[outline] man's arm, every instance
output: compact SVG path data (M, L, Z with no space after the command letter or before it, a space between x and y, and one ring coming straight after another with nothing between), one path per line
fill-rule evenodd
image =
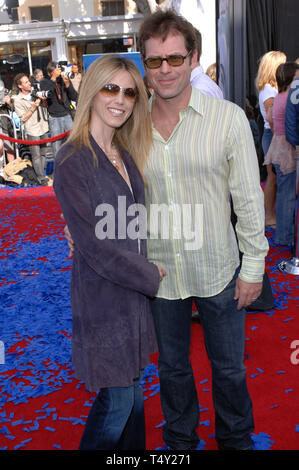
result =
M299 85L295 88L291 88L288 97L285 114L285 127L286 139L295 149L299 144Z
M73 85L70 80L69 77L63 74L61 76L63 80L66 90L68 97L71 101L77 101L78 97L78 94L73 86Z
M40 104L41 100L42 99L38 99L31 103L30 102L31 105L29 109L20 101L22 100L15 100L14 106L16 112L18 116L24 123L29 120L34 113Z
M265 265L265 257L269 248L265 233L264 210L264 198L260 183L260 177L257 156L250 126L247 118L243 110L236 106L233 120L227 140L227 156L230 168L229 179L229 186L235 213L237 217L236 230L240 250L243 255L239 277L236 286L235 297L238 301L238 308L246 307L259 297L261 292Z

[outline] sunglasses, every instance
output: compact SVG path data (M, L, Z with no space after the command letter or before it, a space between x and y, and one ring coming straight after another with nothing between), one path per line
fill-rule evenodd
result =
M144 62L147 68L151 69L155 69L161 67L161 66L164 60L165 61L171 66L176 67L181 66L184 62L185 59L190 55L191 51L189 51L189 53L185 56L180 55L176 54L166 56L165 58L157 57L152 57L144 60Z
M119 86L119 85L111 83L107 83L100 91L102 95L113 97L111 96L117 96L120 91L122 91L125 97L129 100L133 101L137 98L138 94L138 93L137 89L133 88L124 88Z

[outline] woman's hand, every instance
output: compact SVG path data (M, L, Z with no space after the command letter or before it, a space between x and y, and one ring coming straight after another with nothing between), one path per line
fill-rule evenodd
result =
M161 266L157 266L157 267L159 271L160 277L160 281L162 280L165 275L166 277L166 272Z
M69 257L72 258L74 251L74 242L72 238L67 225L65 225L64 230L64 234L66 239L68 243L69 249L70 247ZM61 214L61 219L64 220L65 220L63 214Z

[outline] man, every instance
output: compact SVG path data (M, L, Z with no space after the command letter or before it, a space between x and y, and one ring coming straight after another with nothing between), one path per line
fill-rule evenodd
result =
M80 82L81 84L82 77L81 73L79 71L79 67L77 63L73 63L71 67L71 73L70 71L69 77L76 91L79 92Z
M161 283L157 296L151 303L159 345L159 370L161 401L166 422L163 428L164 440L171 449L184 450L197 446L198 404L192 369L189 359L191 330L192 300L200 311L207 352L211 362L213 379L213 396L216 419L216 438L220 449L251 449L251 434L254 425L252 407L246 384L246 370L243 363L244 348L245 308L260 296L268 244L264 234L264 219L263 196L259 181L259 172L253 139L245 113L233 103L203 95L190 85L190 76L198 56L193 26L170 10L165 12L158 12L146 18L139 32L139 46L143 59L147 77L155 93L150 102L154 142L146 175L147 201L150 208L161 204L187 206L195 210L197 203L203 207L203 224L196 228L203 231L203 240L201 249L187 250L183 238L176 237L174 225L169 227L173 237L165 239L150 232L148 236L148 260L163 266L167 274ZM238 218L236 228L240 250L243 254L241 268L238 272L239 252L230 219L230 195Z
M149 222L156 207L166 207L180 209L184 219L190 207L193 215L198 206L202 208L203 219L200 224L193 218L196 233L202 230L202 244L188 245L188 236L177 236L175 231L180 229L175 216L169 220L169 237L162 236L163 225L157 233L157 226L149 223L148 246L148 258L165 269L167 274L161 282L157 296L151 303L159 347L159 371L161 404L165 420L162 437L171 449L184 450L195 448L199 440L196 430L199 418L199 408L192 368L189 360L191 332L192 302L199 308L207 352L212 368L216 439L220 449L251 449L251 436L254 426L251 400L246 385L246 370L243 363L244 353L245 307L249 305L260 295L268 245L264 232L264 209L262 192L259 181L259 172L251 130L244 112L235 104L203 95L190 85L190 76L197 59L194 29L192 25L172 11L163 12L158 11L146 18L139 32L139 46L148 78L154 94L149 103L153 125L153 145L145 175ZM230 219L230 195L238 218L236 228L242 259L242 265L239 272L239 250Z
M26 140L36 141L46 139L48 136L48 130L47 111L44 105L46 100L45 98L38 98L34 95L32 95L32 86L28 77L24 73L20 73L14 78L20 93L15 97L14 104L15 110L18 116L23 122L26 135ZM33 168L41 185L48 185L50 180L45 176L46 156L46 144L42 144L40 145L30 145L29 148L31 156Z
M213 96L217 98L223 99L223 95L222 91L218 85L204 72L203 68L200 64L200 60L202 53L202 37L200 32L195 29L196 38L197 56L197 60L194 64L192 68L191 77L191 85L196 88L203 93L207 95Z
M37 83L41 82L41 79L42 81L44 77L43 72L41 69L38 68L34 70L33 75L34 81Z
M0 134L6 135L10 137L14 137L12 124L10 119L6 116L10 114L11 104L11 99L9 95L5 95L5 88L4 83L0 78ZM14 145L8 140L4 140L0 139L0 158L1 166L11 162L15 159ZM4 156L4 149L5 151L5 159Z
M299 193L299 74L295 74L295 79L291 85L291 87L288 96L285 115L285 125L286 139L296 150L296 168L297 172L296 177L296 192L297 198ZM295 62L299 64L299 58Z
M298 150L299 142L299 74L296 74L296 77L291 86L288 96L285 115L285 122L286 138L289 143L295 148L297 147L297 153L299 156L299 148Z
M50 62L47 67L47 72L49 79L46 78L40 82L40 86L41 90L45 90L50 92L47 100L48 104L49 122L50 132L52 137L60 135L70 130L71 130L73 123L71 114L73 109L70 101L77 101L77 93L70 80L54 62ZM65 139L61 139L52 142L54 157L54 159L61 145L64 143Z

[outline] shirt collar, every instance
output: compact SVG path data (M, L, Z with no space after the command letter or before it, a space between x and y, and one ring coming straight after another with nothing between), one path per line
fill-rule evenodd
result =
M203 115L204 109L204 100L205 98L203 94L199 92L196 88L192 87L192 90L189 102L187 107L186 110L183 110L183 112L187 110L190 107L195 111L200 114ZM155 94L154 94L150 97L149 102L149 110L151 113L152 107L152 105L155 98Z
M203 67L200 65L196 67L192 70L190 79L191 81L194 77L204 73Z

